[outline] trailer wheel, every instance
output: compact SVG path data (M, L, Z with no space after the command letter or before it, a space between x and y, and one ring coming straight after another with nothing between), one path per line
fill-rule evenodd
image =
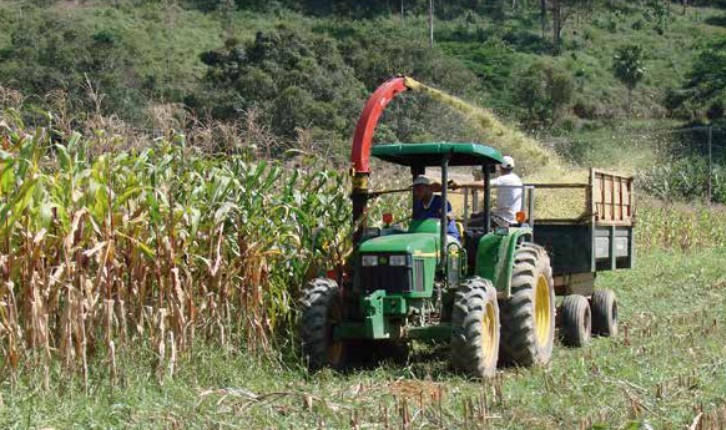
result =
M497 300L497 293L490 281L485 279L474 277L460 285L455 295L452 312L451 361L454 368L464 372L475 378L485 378L493 376L496 372L500 337L499 308Z
M544 248L534 244L527 243L520 246L515 253L511 287L511 298L501 301L502 323L502 331L500 353L500 358L503 362L520 366L543 365L550 361L553 349L555 326L555 298L550 260Z
M569 295L564 298L562 306L562 324L561 335L563 343L568 346L575 347L583 347L590 343L592 322L590 306L587 298L581 295Z
M607 289L600 289L595 291L591 299L592 317L592 334L607 337L613 337L617 335L618 331L618 310L617 301L614 291Z
M341 323L343 316L343 309L340 291L335 281L323 278L318 278L309 283L303 295L301 316L299 330L301 342L302 356L310 371L316 371L324 367L331 367L335 369L340 369L345 365L346 347L345 342L333 339L333 332L335 325Z

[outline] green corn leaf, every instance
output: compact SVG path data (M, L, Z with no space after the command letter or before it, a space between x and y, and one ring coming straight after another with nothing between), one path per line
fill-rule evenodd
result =
M156 254L149 246L135 238L127 235L122 232L117 230L117 231L113 232L118 236L125 238L131 242L141 250L144 255L151 259L156 259Z
M124 192L121 195L114 199L113 205L115 210L121 207L127 202L131 199L138 196L144 189L144 187L138 186L129 189Z
M12 193L15 186L15 178L14 161L10 160L3 166L3 170L0 174L0 195Z
M37 182L37 179L32 179L25 182L18 193L12 204L6 206L0 213L0 219L7 219L5 225L8 229L12 229L14 224L20 217L28 206L33 197ZM9 234L9 231L3 230L4 234Z
M215 211L214 216L214 222L215 226L219 225L225 221L229 216L229 215L233 210L237 209L236 205L230 202L225 202Z
M56 144L54 146L62 171L70 171L72 168L72 163L71 158L65 146Z

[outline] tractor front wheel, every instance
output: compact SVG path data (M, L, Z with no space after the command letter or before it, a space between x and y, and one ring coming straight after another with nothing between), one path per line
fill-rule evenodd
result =
M460 286L456 293L453 304L452 317L451 359L454 367L476 378L486 378L494 375L497 367L500 331L499 318L499 308L497 300L497 293L490 281L480 278L472 278Z
M309 283L303 295L301 316L299 330L301 342L302 356L310 371L316 371L324 367L331 367L335 369L342 369L345 363L346 345L343 341L334 339L334 327L343 320L343 310L340 290L335 281L329 279L319 278Z
M501 301L502 323L502 339L500 359L504 362L521 366L544 365L550 361L553 349L555 326L555 298L550 260L544 248L534 244L524 243L515 251L511 285L511 298Z

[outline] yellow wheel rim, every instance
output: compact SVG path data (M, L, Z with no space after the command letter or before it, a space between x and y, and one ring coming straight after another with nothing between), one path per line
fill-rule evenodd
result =
M549 287L547 280L544 275L540 275L537 281L535 296L535 335L538 345L542 347L546 345L550 337L551 323L552 316L551 313L551 301Z
M333 304L328 312L326 324L326 336L328 340L327 358L329 364L335 366L342 360L343 352L343 342L334 340L333 335L333 329L342 319L341 308L335 304Z
M482 343L481 341L482 355L487 365L494 359L496 359L494 352L497 342L496 333L496 327L497 325L495 309L491 302L486 302L485 311L482 320Z

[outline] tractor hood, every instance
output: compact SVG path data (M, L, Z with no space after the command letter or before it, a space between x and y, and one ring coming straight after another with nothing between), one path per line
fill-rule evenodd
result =
M404 233L374 238L366 241L360 245L359 251L362 253L395 253L400 254L405 253L413 255L415 257L435 257L439 247L439 238L437 234L427 233Z

